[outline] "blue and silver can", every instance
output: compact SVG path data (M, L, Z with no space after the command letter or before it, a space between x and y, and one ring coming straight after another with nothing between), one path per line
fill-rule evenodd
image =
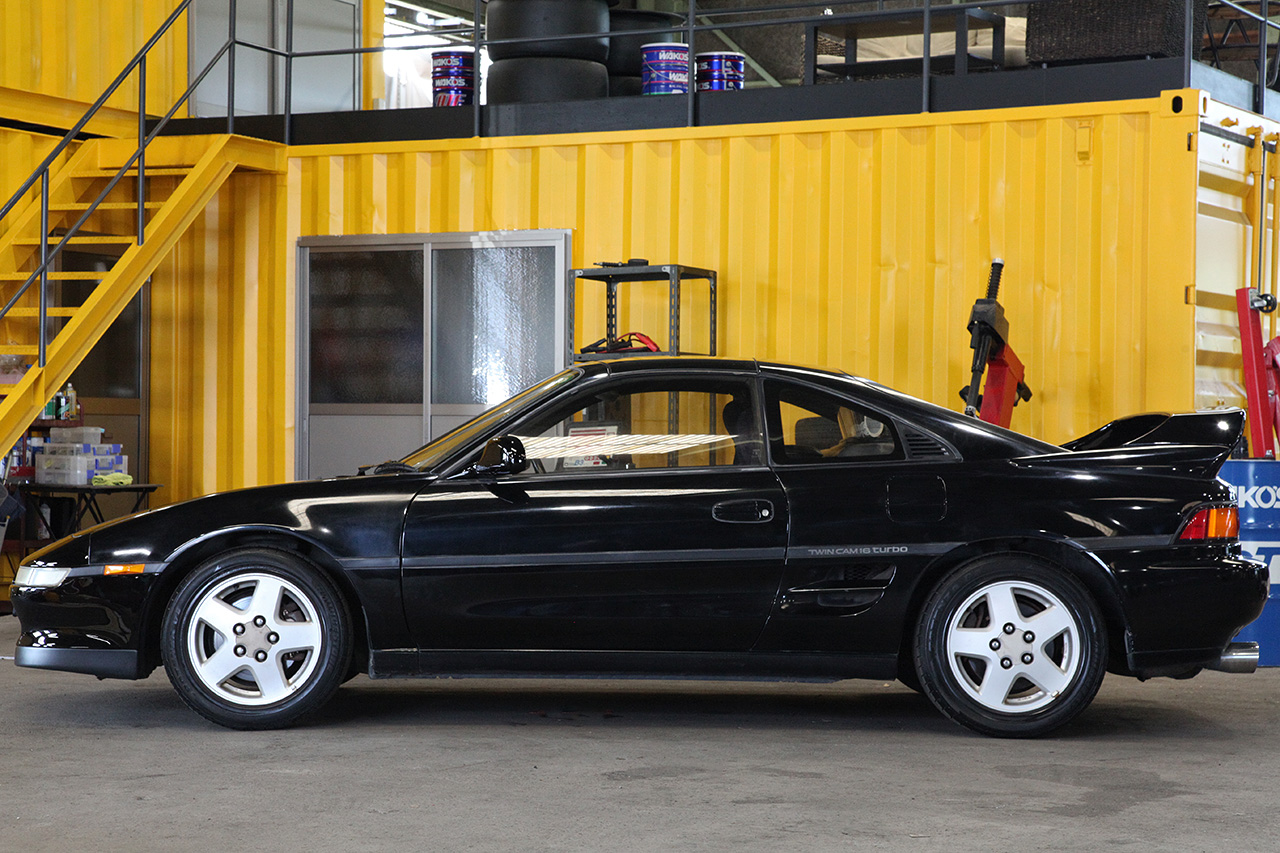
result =
M745 80L745 57L742 53L732 52L706 52L695 55L697 91L718 91L743 89Z
M686 94L689 89L689 47L683 43L663 42L642 45L642 94Z
M474 52L470 49L451 49L438 51L432 53L432 81L434 105L438 107L445 106L464 106L474 104L475 78Z

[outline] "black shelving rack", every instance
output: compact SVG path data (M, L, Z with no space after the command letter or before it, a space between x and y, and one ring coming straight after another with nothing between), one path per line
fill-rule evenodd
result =
M717 318L716 271L676 264L660 265L621 264L569 270L567 285L568 363L636 355L647 356L688 354L717 355L716 322ZM575 313L578 279L604 283L606 303L606 336L610 341L618 338L618 284L639 282L667 282L669 290L669 323L667 345L668 349L657 352L629 353L579 353L575 351ZM680 343L680 307L681 285L685 280L706 280L708 284L709 314L709 353L693 353L682 350Z

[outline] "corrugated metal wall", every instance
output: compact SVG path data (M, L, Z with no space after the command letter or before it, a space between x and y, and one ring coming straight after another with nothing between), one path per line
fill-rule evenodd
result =
M0 127L0 207L4 204L29 176L34 169L53 149L59 140L53 137ZM0 236L11 227L12 214L0 222ZM38 200L38 187L30 191L29 198Z
M0 33L4 34L5 49L0 56L0 87L92 104L179 4L176 0L0 0ZM153 113L165 113L187 86L187 32L185 15L154 49L148 62L148 110ZM108 102L108 106L137 110L136 75Z
M866 375L944 405L955 406L968 369L967 313L984 290L989 259L1000 256L1007 262L1002 301L1036 398L1015 413L1014 427L1055 441L1066 440L1123 413L1193 405L1193 313L1184 289L1194 282L1196 156L1188 141L1197 129L1196 94L1188 92L1178 113L1171 94L1149 101L970 113L601 135L294 149L289 240L304 235L568 228L574 231L574 265L636 257L715 268L721 275L719 332L722 353L831 365ZM663 338L665 298L659 289L633 300L622 324ZM578 342L600 336L603 303L584 293ZM688 300L686 329L706 326L695 299Z
M293 243L285 234L285 176L243 172L234 174L153 276L151 286L151 478L166 485L159 501L171 502L210 492L292 478L293 420L293 288L285 273L284 257Z
M574 266L633 257L716 268L720 275L719 331L722 354L825 364L862 374L954 409L969 372L967 317L974 300L984 294L989 260L1000 255L1007 263L1001 298L1036 398L1015 412L1014 428L1057 442L1118 416L1149 409L1187 409L1194 404L1195 317L1186 292L1195 275L1197 95L1188 91L1183 112L1173 112L1173 95L1141 102L781 125L293 149L285 176L236 175L153 280L152 477L167 484L166 501L247 484L289 479L294 469L296 241L300 236L572 228ZM623 326L665 338L665 292L655 284L624 305ZM577 321L579 344L603 333L603 298L583 291ZM684 310L692 350L705 345L705 309L696 283Z

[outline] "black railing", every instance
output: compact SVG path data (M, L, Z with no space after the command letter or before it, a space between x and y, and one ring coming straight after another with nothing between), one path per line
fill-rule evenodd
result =
M1270 0L1258 0L1258 11L1255 12L1231 0L1218 0L1218 5L1231 8L1244 17L1258 23L1258 43L1257 76L1255 80L1254 103L1254 112L1261 114L1265 113L1266 92L1270 84L1274 82L1269 73L1267 49L1269 40L1268 30L1280 30L1280 24L1269 20ZM1191 2L1188 0L1188 14L1186 44L1189 52L1192 45L1194 35L1190 12ZM1185 56L1191 55L1188 51ZM1188 76L1190 67L1188 63Z
M234 133L236 117L236 66L238 48L257 51L284 62L283 141L288 145L292 137L294 65L297 60L337 56L361 56L399 50L425 50L421 45L385 44L371 47L302 51L294 50L295 0L286 0L285 47L280 49L243 40L237 33L238 0L230 0L227 37L164 116L152 124L146 114L147 54L189 9L192 0L183 0L123 70L0 210L0 221L40 182L42 240L40 246L40 263L0 311L1 319L39 279L41 292L39 365L45 365L47 341L46 312L49 268L67 244L131 168L137 167L136 233L139 245L145 241L146 148L224 58L227 62L227 133ZM701 8L696 0L686 0L683 31L690 47L699 33L788 25L812 27L830 23L864 24L917 13L924 46L920 62L922 112L931 110L932 39L937 15L951 16L1059 0L986 0L982 2L944 3L928 0L910 9L886 9L883 0L847 0L835 3L809 0L754 7ZM136 69L138 76L138 146L90 205L52 248L48 239L50 168ZM1268 79L1267 31L1280 29L1280 25L1269 20L1270 0L1255 0L1256 11L1231 0L1215 0L1217 6L1231 8L1243 19L1253 21L1258 27L1258 52L1253 111L1264 114ZM472 46L478 55L486 45L573 39L596 39L608 32L486 41L482 25L435 29L431 34ZM1192 62L1200 53L1200 34L1194 30L1196 0L1187 0L1183 44L1184 86L1192 85ZM690 49L685 121L692 127L698 119L695 57ZM483 135L478 62L476 94L471 108L473 135ZM627 30L627 36L661 36L672 31L670 26L645 30ZM473 22L482 21L482 0L473 0Z
M919 31L926 45L931 44L939 15L947 16L1067 0L976 0L972 2L945 2L930 0L914 7L886 9L883 0L847 0L838 3L809 0L752 7L701 7L697 0L687 0L684 4L684 22L679 28L691 46L699 33L792 25L813 26L835 22L858 24L915 14L920 18ZM404 50L431 50L420 45L387 43L371 47L300 51L293 50L294 0L286 0L286 42L284 50L237 39L234 19L236 2L231 0L232 20L229 25L228 128L234 128L235 48L245 48L272 56L284 62L283 141L288 144L292 137L294 63L299 60L339 56L359 56ZM1231 0L1213 0L1219 6L1229 7L1259 27L1259 55L1253 106L1256 112L1264 112L1267 77L1267 38L1261 34L1264 29L1280 31L1280 25L1269 20L1268 0L1256 0L1257 12ZM434 29L429 34L474 47L477 52L489 45L599 38L609 32L489 40L484 37L483 24ZM1199 56L1202 34L1195 29L1196 0L1187 0L1183 40L1183 86L1192 85L1192 61ZM934 60L930 50L923 50L920 59L921 111L932 111L931 73ZM697 94L695 61L691 50L689 61L690 84L686 96L686 122L691 126L697 123ZM477 67L477 93L472 106L474 135L483 136L479 72ZM645 30L627 30L627 36L659 36L673 32L670 26ZM481 21L484 10L481 0L473 0L473 22Z
M136 239L139 246L145 243L146 177L146 148L192 95L210 72L233 47L235 39L228 39L178 99L148 132L147 97L147 56L189 8L192 0L183 0L114 80L0 209L0 221L10 214L39 181L40 187L40 221L39 264L0 310L0 319L4 318L38 279L39 283L39 323L37 365L43 368L47 361L48 333L48 273L54 261L129 171L137 166L136 221ZM49 196L50 169L56 161L81 134L106 103L130 77L136 69L138 73L137 147L71 227L66 229L56 244L50 247L49 224L50 203Z

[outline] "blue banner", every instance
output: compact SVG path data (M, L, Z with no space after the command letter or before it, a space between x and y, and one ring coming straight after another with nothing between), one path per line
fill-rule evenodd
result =
M1248 556L1266 563L1270 570L1273 582L1267 605L1259 619L1242 630L1238 640L1259 642L1260 646L1260 665L1280 667L1280 587L1275 582L1280 576L1280 461L1264 460L1231 460L1224 465L1219 477L1231 486L1240 509L1240 536L1242 551Z

